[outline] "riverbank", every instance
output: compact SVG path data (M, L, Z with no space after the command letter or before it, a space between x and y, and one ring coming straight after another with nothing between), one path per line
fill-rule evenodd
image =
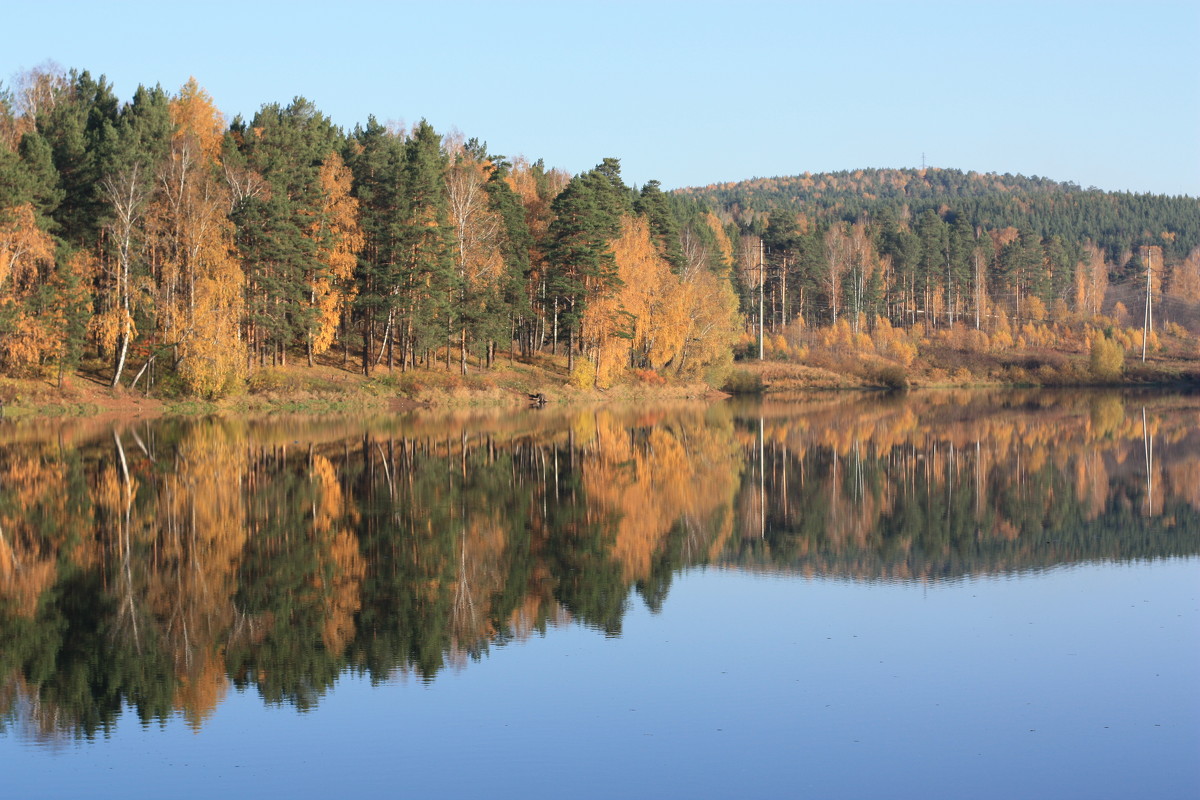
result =
M1050 349L994 354L970 352L927 346L918 357L906 365L877 357L832 357L826 353L813 353L803 361L776 358L763 360L745 359L736 363L724 388L735 393L779 393L816 390L1001 387L1083 387L1200 385L1200 358L1185 357L1178 354L1150 356L1145 362L1129 357L1117 375L1097 376L1087 356Z
M154 386L147 392L107 386L102 370L84 370L64 381L0 379L0 400L5 418L68 416L142 416L218 414L401 412L420 408L527 407L539 396L548 406L604 402L620 403L804 391L1003 386L1102 386L1200 385L1200 359L1160 357L1128 362L1120 378L1099 381L1089 372L1087 360L1052 351L991 358L928 351L905 368L893 362L858 360L851 364L831 364L815 358L806 363L780 359L737 361L718 388L702 382L673 382L650 373L605 390L577 387L570 382L563 357L539 356L530 362L500 360L492 370L472 369L465 376L455 369L381 370L368 377L333 364L302 365L255 370L242 390L217 400L177 397Z
M242 390L216 400L173 396L152 388L147 392L107 386L101 373L84 370L67 378L61 387L52 380L0 378L0 398L4 418L111 415L124 417L211 414L401 412L420 408L525 407L540 402L549 405L660 400L726 396L704 382L670 382L653 375L603 390L578 388L569 382L564 358L538 356L531 363L500 360L492 370L471 369L466 376L455 369L379 370L369 377L329 364L264 368L251 373Z

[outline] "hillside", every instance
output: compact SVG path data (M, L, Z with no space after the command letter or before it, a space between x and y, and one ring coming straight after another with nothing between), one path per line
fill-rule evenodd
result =
M746 227L761 215L777 211L802 212L815 218L853 220L883 213L917 216L927 210L964 217L974 226L989 229L1015 228L1034 231L1043 238L1058 237L1069 242L1093 241L1105 251L1110 261L1116 261L1140 245L1163 245L1168 263L1179 261L1200 244L1200 199L1191 197L1109 192L1035 176L970 172L953 169L870 169L756 179L677 190L678 194L712 204Z

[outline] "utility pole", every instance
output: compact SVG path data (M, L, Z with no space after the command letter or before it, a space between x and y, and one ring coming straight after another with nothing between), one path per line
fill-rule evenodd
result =
M1153 251L1153 247L1144 247L1146 266L1146 298L1144 318L1142 361L1145 362L1147 350L1148 335L1152 327L1152 291L1151 266Z
M764 295L765 289L764 266L764 244L760 237L759 244L759 331L758 337L759 349L759 361L764 360Z

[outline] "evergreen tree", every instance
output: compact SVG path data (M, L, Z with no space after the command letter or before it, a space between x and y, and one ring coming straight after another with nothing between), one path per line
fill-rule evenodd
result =
M387 344L395 340L394 322L399 303L401 249L399 242L399 215L404 192L402 181L403 142L371 116L365 128L356 127L346 161L354 176L353 193L359 203L360 218L365 244L358 256L356 314L361 329L363 345L362 371L369 375L378 354L374 348L381 335Z
M684 266L685 260L680 240L679 225L670 195L662 192L660 181L652 180L644 185L634 205L634 211L646 217L649 223L652 236L661 255L677 274Z
M534 243L520 198L505 180L511 165L501 158L496 158L494 167L485 188L489 196L489 207L503 220L504 234L501 240L501 252L504 268L497 311L489 328L489 339L494 342L508 333L514 343L519 337L518 326L531 322L532 308L531 298L527 290L532 270L530 252ZM507 324L507 331L500 328L502 314ZM489 349L489 363L495 354Z
M268 190L238 199L232 215L238 229L237 244L247 266L247 307L250 345L264 361L269 350L272 361L284 362L288 346L308 339L317 318L310 291L313 283L329 269L319 256L322 202L319 172L326 157L339 149L341 134L309 101L298 97L289 106L265 105L255 116L249 127L236 120L232 128L248 168L260 174Z
M429 123L422 119L405 144L402 172L405 195L402 200L398 237L402 255L400 278L403 315L405 327L403 341L404 355L411 364L418 354L436 349L442 343L448 347L457 312L453 302L459 283L452 256L453 230L448 222L444 179L447 162L440 138Z
M96 81L87 71L77 72L70 72L66 98L37 120L39 133L49 145L62 199L53 212L59 235L73 245L89 248L99 240L100 231L111 218L111 207L103 195L102 180L113 172L119 110L119 102L103 75Z
M607 158L593 170L574 178L551 205L555 217L550 229L549 257L551 270L548 282L549 294L553 299L556 319L564 325L568 338L568 370L574 367L574 352L580 329L580 324L589 299L617 286L616 264L608 244L619 234L621 214L631 211L627 189L620 180L619 161Z

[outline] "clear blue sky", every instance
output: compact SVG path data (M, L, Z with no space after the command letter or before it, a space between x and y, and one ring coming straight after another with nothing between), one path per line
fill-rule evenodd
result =
M813 2L496 2L492 3L244 2L169 3L149 2L6 4L0 74L5 80L46 60L107 75L124 101L141 82L175 90L193 74L230 117L303 94L347 130L373 114L382 121L414 122L425 117L441 132L454 128L487 141L494 153L527 156L576 173L608 156L620 157L626 181L637 185L655 177L668 187L861 167L898 167L931 166L1037 175L1113 190L1200 195L1200 2Z

